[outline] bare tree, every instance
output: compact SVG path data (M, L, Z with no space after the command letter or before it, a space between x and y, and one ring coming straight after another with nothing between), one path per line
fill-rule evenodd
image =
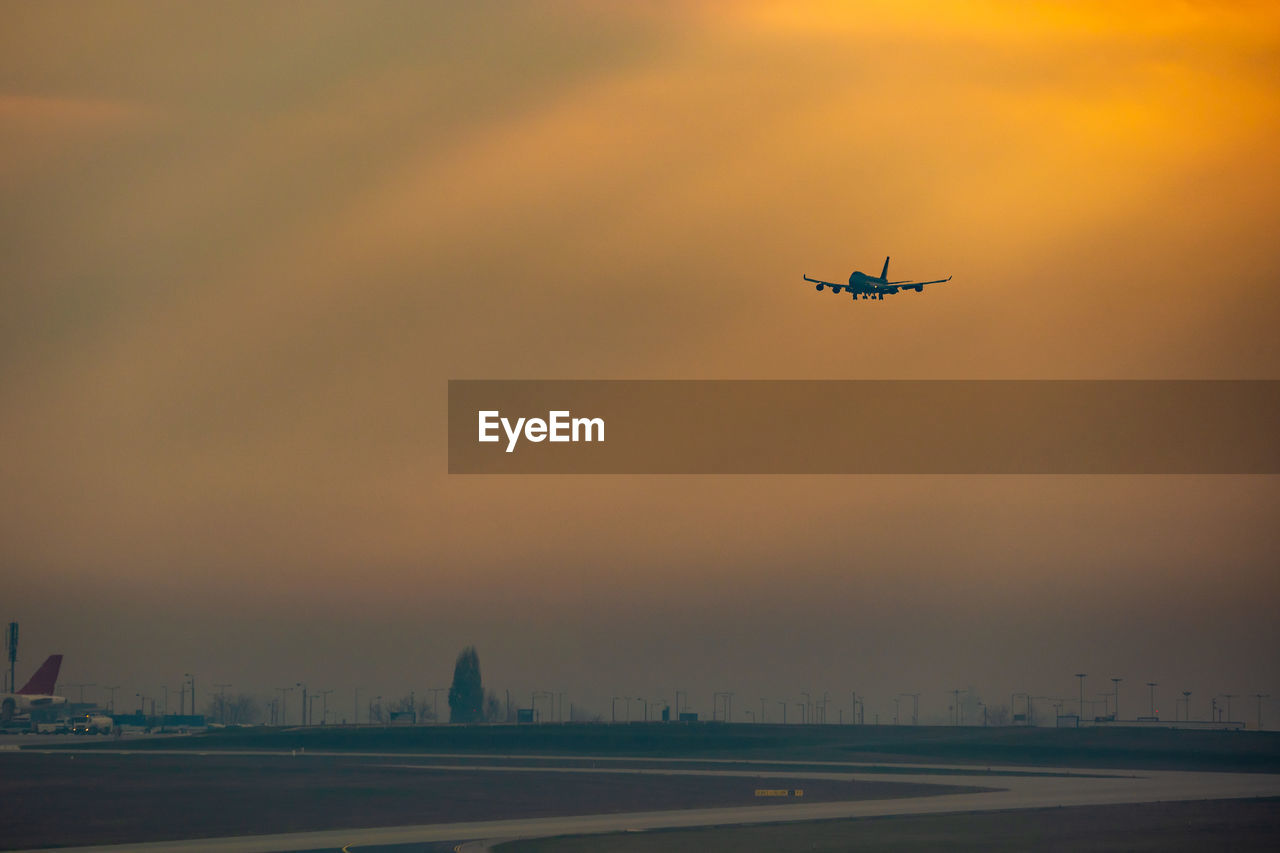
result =
M600 723L604 721L603 715L581 706L575 705L571 705L569 719L573 722L581 722Z
M226 725L245 725L260 722L262 718L262 708L256 697L246 693L229 694L219 693L211 696L206 706L205 715L208 721Z
M483 708L483 719L487 722L501 722L506 720L507 713L503 702L493 690L488 690L486 693Z

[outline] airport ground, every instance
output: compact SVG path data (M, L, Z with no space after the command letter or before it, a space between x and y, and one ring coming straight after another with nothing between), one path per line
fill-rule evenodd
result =
M0 759L0 821L5 849L298 832L310 830L662 810L777 804L778 798L756 798L755 789L802 790L804 803L951 793L976 790L970 786L905 784L892 782L771 776L702 776L628 772L630 765L598 771L586 766L560 771L528 766L482 769L434 758L429 763L406 756L262 755L154 752L124 754L73 752L52 755L26 752Z
M940 838L971 839L984 849L1026 849L1045 839L1077 839L1070 849L1143 849L1132 843L1115 848L1114 839L1164 836L1173 846L1201 832L1248 850L1259 839L1275 839L1280 790L1280 735L1252 732L1122 731L650 724L626 725L267 729L226 730L197 736L126 737L21 736L0 742L0 824L4 849L113 843L127 846L184 839L191 850L433 850L444 841L595 834L586 839L556 838L513 850L804 849L933 849ZM803 798L757 798L756 789L804 790ZM801 820L781 826L721 825ZM606 833L622 829L646 829L616 838ZM1046 805L1086 807L1031 811ZM1003 848L983 840L1010 838Z
M622 853L709 853L732 850L741 853L774 853L788 850L827 853L868 850L890 853L931 853L938 850L996 853L1091 851L1246 851L1274 851L1280 838L1280 800L1274 799L1222 800L887 817L795 823L550 838L511 842L495 846L495 853L595 853L602 850Z

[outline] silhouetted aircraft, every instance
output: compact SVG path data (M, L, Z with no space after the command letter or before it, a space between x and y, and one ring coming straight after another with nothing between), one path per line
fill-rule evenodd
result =
M887 281L889 260L887 256L880 277L872 276L857 270L851 274L847 284L823 281L803 275L806 281L816 284L816 290L821 291L828 286L837 295L843 290L847 290L856 301L860 294L863 299L883 299L884 294L895 294L902 290L914 290L921 293L925 285L950 281L950 276L946 279L927 281Z

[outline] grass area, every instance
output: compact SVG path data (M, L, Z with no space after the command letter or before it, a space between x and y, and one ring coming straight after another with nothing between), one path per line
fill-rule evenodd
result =
M1280 799L1257 799L1162 803L862 819L552 838L505 843L494 848L501 853L585 853L606 850L616 853L713 853L720 850L742 853L784 853L791 850L812 853L843 853L854 850L873 850L894 853L924 853L937 850L1003 853L1014 851L1273 851L1280 836Z
M261 728L223 730L189 737L126 741L129 749L231 749L489 753L532 755L544 754L872 762L927 762L963 764L1280 772L1280 732L1208 731L1115 728L1050 729L904 726L803 726L652 723L648 724L488 725L472 726ZM114 741L78 741L58 745L113 748Z

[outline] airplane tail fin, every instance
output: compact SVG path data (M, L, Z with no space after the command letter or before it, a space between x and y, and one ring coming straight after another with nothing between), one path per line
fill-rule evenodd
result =
M886 257L880 278L882 280L887 280L887 274L889 263L890 258Z
M51 695L55 688L63 656L59 654L49 656L26 684L17 692L21 694L44 695Z

